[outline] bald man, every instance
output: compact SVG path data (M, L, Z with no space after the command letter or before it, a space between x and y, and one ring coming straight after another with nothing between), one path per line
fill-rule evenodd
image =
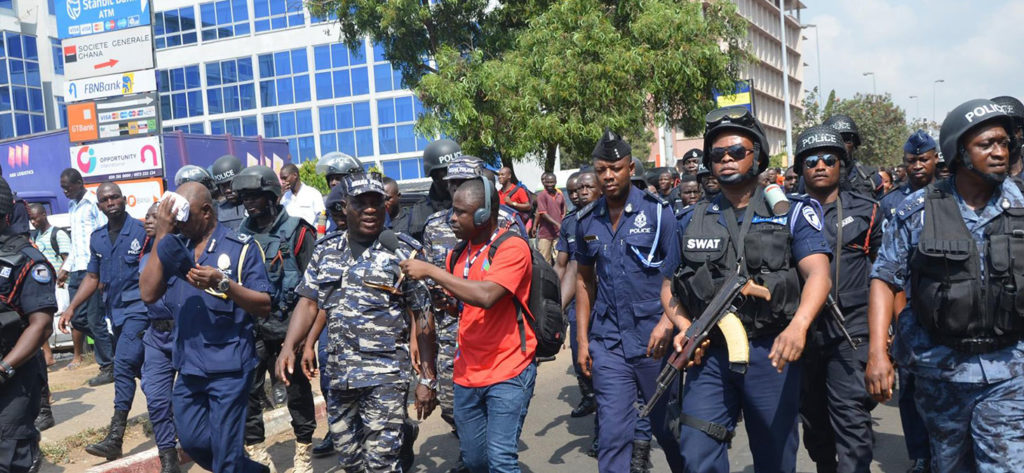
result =
M199 466L214 472L267 472L271 469L245 457L243 447L244 427L249 385L257 362L253 332L254 317L267 317L270 312L272 287L267 277L261 250L249 237L238 234L219 223L210 192L201 184L189 182L176 191L189 202L189 215L185 221L177 221L169 198L161 202L156 214L155 258L149 258L141 276L142 298L146 303L156 303L162 296L173 316L175 335L172 364L180 374L173 387L172 400L173 414L181 446Z
M144 354L142 336L149 326L147 308L140 298L139 279L139 263L148 243L143 223L127 215L124 195L116 184L108 182L100 185L97 191L97 201L100 211L107 217L107 223L94 231L90 237L90 257L85 278L67 309L61 315L59 329L67 334L71 318L77 308L88 300L102 284L104 294L105 314L109 314L113 327L114 355L113 371L115 388L114 401L115 410L106 438L85 448L88 453L111 460L121 457L124 432L136 389L135 379L140 377Z

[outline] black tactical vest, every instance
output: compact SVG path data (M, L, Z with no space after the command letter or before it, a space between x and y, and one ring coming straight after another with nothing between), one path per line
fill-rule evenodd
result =
M19 282L26 276L32 265L32 260L21 250L32 245L27 238L14 235L0 235L0 267L8 269L8 275L0 279L0 357L4 356L12 350L27 325L18 308L9 303L16 298L20 287Z
M783 218L769 220L760 217L772 214L761 199L754 199L746 211L755 211L755 217L744 239L744 267L754 281L768 288L772 295L770 303L752 297L737 307L739 316L748 332L748 338L754 338L778 334L784 329L795 313L800 300L800 285L796 268L792 265L791 236L787 220ZM736 271L738 260L728 229L719 223L720 213L707 213L710 202L697 203L691 221L681 239L682 264L677 268L673 282L673 293L686 308L692 318L698 317L721 286L727 275Z
M983 275L978 244L967 229L952 191L950 179L929 185L925 194L924 223L917 246L910 255L911 281L911 306L919 322L937 342L967 353L985 353L1004 347L1024 338L1024 291L1017 290L1024 287L1024 207L1009 207L986 227L984 244L986 257Z

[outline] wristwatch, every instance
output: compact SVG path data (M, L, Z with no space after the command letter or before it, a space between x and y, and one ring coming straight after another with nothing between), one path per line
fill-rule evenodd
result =
M222 271L221 273L220 273L222 277L216 286L217 291L222 293L226 293L230 286L230 280Z
M0 359L0 376L2 376L7 380L11 379L15 374L15 369L11 365L4 361Z
M433 379L421 378L420 377L419 384L427 387L432 390L436 390L437 388L438 383L436 379Z

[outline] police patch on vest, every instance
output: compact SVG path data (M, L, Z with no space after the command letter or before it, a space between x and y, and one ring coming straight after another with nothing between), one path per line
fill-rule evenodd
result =
M763 217L755 215L752 219L751 224L766 223L772 223L776 224L785 225L788 220L788 216L786 215L767 217Z
M141 249L141 245L138 240L139 239L133 239L132 244L131 242L130 248L132 251L137 252Z
M8 278L10 275L12 271L12 267L3 267L0 271L0 277L4 278Z
M39 263L32 267L31 271L32 278L36 281L42 284L45 284L50 282L52 278L50 272L50 271L46 265L42 263Z
M714 238L707 239L695 238L687 239L686 246L686 250L697 251L712 251L720 249L722 239Z
M822 229L820 220L817 214L812 207L803 207L801 212L805 219L815 230L819 231Z

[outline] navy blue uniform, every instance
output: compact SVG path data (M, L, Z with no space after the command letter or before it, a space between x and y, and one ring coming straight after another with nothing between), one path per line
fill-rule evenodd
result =
M775 339L796 311L799 297L798 282L778 277L784 273L780 270L755 274L773 293L772 303L763 307L771 309L772 316L761 318L763 311L758 312L753 325L741 316L750 337L749 365L745 375L730 369L725 343L712 343L701 364L687 370L682 407L683 416L720 425L731 433L735 428L742 408L755 468L759 472L794 472L798 447L797 424L802 366L800 360L787 364L780 375L768 356ZM751 205L736 214L740 226L746 212L753 211L751 231L745 237L745 265L768 265L793 271L799 261L813 254L830 254L830 248L822 233L820 208L814 200L795 200L788 215L774 216L761 199L754 199ZM681 260L684 267L701 275L712 255L732 251L724 209L728 203L720 193L708 203L686 208L679 216L679 231L685 243L666 263L675 268ZM729 472L728 441L717 439L684 421L680 433L681 452L688 472ZM705 234L688 234L691 223L708 222L711 228L704 227ZM681 300L691 317L700 316L701 307L692 307L692 299ZM777 312L784 312L785 320L773 318ZM759 255L755 264L752 254ZM770 275L773 283L767 284Z
M174 317L174 345L172 364L179 374L173 388L173 414L182 448L203 468L217 472L263 471L261 465L245 458L243 447L245 413L253 369L258 361L255 355L252 316L225 295L211 291L201 291L177 276L172 276L166 282L167 288L164 298ZM246 237L236 234L218 223L196 264L220 269L230 278L251 290L268 293L272 292L259 246ZM196 242L184 241L185 247L194 251ZM168 244L167 239L182 237L168 235L161 244ZM181 255L191 259L193 254Z
M92 233L90 243L91 257L86 271L97 275L102 286L105 312L110 315L115 340L114 377L115 390L114 405L116 410L130 411L136 389L135 378L140 377L144 355L143 336L149 325L146 306L142 301L139 288L139 264L147 239L143 224L129 215L114 240L110 240L109 222Z
M648 338L664 313L659 294L664 278L672 277L672 267L664 264L666 256L679 253L674 216L670 206L654 195L631 186L616 229L612 229L605 196L579 211L576 235L576 258L578 265L594 267L596 287L589 338L589 348L593 363L592 377L601 425L598 440L599 471L620 473L629 470L633 443L638 418L635 406L638 400L644 403L655 392L656 379L663 362L646 357ZM682 467L680 453L670 446L677 442L664 423L666 399L661 399L651 418L654 432L663 448L672 471L679 471Z
M150 325L143 338L143 342L145 354L142 369L141 388L146 397L149 419L153 427L156 446L161 450L176 447L176 430L173 423L173 415L171 407L171 392L176 373L171 361L174 342L172 337L174 324L173 314L162 297L157 303L147 305ZM142 256L140 271L144 266L153 253L148 253Z

